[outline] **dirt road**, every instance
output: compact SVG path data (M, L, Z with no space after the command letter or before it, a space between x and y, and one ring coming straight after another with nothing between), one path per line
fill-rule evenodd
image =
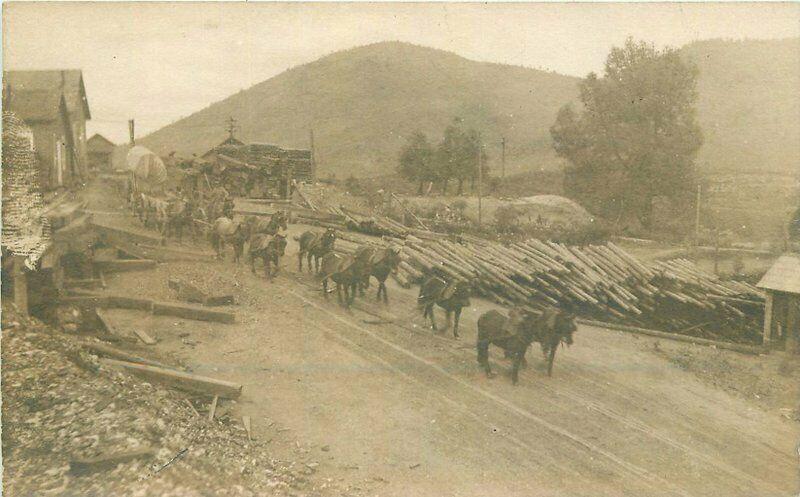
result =
M463 315L461 341L429 331L414 308L415 292L389 284L390 306L374 303L374 294L358 300L360 309L345 311L332 298L325 300L314 277L296 272L295 242L291 242L280 275L271 283L228 261L200 263L204 271L234 274L247 298L236 308L240 323L223 325L154 317L147 323L152 335L158 336L160 350L180 357L197 372L244 383L244 393L236 410L252 417L255 436L268 438L270 429L262 420L271 419L309 443L321 477L360 483L368 494L391 496L604 496L785 496L798 493L797 453L798 425L706 385L647 349L648 339L582 326L572 347L559 351L552 379L542 373L539 349L529 351L530 368L522 373L519 386L513 387L506 374L509 365L495 348L490 352L499 377L488 380L477 367L474 348L477 316L491 305L477 300ZM110 292L124 291L164 298L167 275L179 262L152 271L122 274L108 279ZM393 323L373 324L376 314L396 319ZM292 236L306 228L291 226ZM193 345L185 344L188 332Z

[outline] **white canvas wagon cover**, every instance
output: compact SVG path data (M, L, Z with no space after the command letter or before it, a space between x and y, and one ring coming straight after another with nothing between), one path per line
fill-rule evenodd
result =
M167 178L166 168L162 160L154 153L145 147L136 145L128 151L126 158L126 167L128 171L132 172L137 180L143 182L152 187L163 184Z

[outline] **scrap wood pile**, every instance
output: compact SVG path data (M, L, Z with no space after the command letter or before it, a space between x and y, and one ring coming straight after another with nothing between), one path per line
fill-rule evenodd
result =
M301 455L294 461L275 460L267 440L248 440L245 430L231 411L233 404L227 401L218 407L214 421L207 420L204 398L191 400L182 392L147 382L109 368L68 333L64 333L37 320L18 315L10 305L4 305L2 316L3 345L2 350L3 375L2 390L4 495L158 495L162 496L213 495L228 496L289 495L305 488L315 495L345 495L344 488L324 490L328 483L316 484L310 475L315 470L301 461Z
M503 304L519 304L539 309L549 305L570 306L583 317L689 334L706 338L751 342L759 341L759 324L763 316L763 297L753 285L735 281L724 281L704 272L685 259L645 264L610 242L605 245L572 246L534 239L507 245L464 235L458 241L434 234L425 239L412 235L406 236L398 280L418 283L429 274L473 280L478 294Z

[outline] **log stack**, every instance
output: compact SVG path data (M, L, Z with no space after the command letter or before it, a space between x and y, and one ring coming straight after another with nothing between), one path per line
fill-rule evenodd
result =
M350 253L365 242L378 246L392 242L403 246L398 281L416 283L433 274L449 279L456 278L472 280L477 294L504 305L524 305L534 309L555 305L571 308L582 317L689 334L706 338L750 342L759 341L759 323L763 316L763 295L754 287L746 283L722 280L701 270L690 261L683 259L645 263L638 260L614 244L575 246L533 239L506 245L476 238L458 240L435 236L426 239L410 234L404 239L353 237L348 233L336 244L343 252Z
M402 246L402 261L395 279L404 286L420 282L431 275L438 275L446 279L460 278L473 281L476 294L505 305L523 305L535 310L554 305L570 308L582 317L693 335L703 338L760 344L760 324L763 319L763 294L753 286L742 282L726 281L703 271L685 258L647 263L638 260L611 242L601 245L572 246L536 239L504 244L466 235L454 236L421 229L405 227L390 219L376 216L367 218L340 206L327 208L332 220L313 224L338 229L340 235L336 246L339 253L352 254L360 245L385 246L391 243Z

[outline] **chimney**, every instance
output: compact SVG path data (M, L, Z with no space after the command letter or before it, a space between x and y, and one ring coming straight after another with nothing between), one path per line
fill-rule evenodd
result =
M129 131L129 135L130 145L133 146L135 145L134 132L134 120L130 119L128 122Z

